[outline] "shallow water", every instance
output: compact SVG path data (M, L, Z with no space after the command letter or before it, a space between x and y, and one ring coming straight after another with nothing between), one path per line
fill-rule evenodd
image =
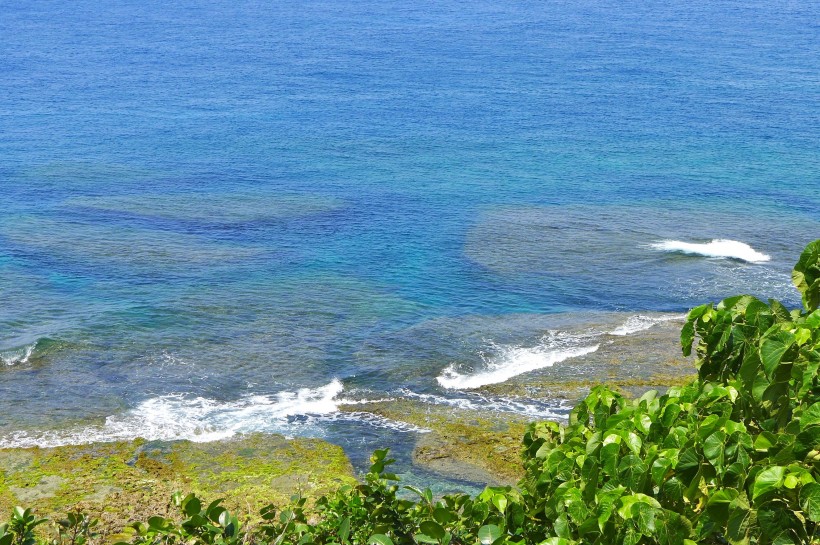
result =
M678 316L694 305L743 292L799 304L788 274L805 242L820 237L820 44L820 12L815 5L780 2L580 2L551 4L441 3L250 2L195 5L124 2L104 9L93 3L5 6L0 25L0 94L0 359L0 445L42 444L144 435L204 439L257 430L328 437L359 453L419 432L394 423L336 413L339 401L404 395L442 403L483 404L540 418L564 414L548 399L485 399L471 389L550 369L553 374L609 334L635 334L660 316Z

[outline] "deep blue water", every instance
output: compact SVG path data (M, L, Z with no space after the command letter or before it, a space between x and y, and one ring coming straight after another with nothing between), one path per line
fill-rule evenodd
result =
M817 3L776 1L414 2L140 2L0 2L0 355L0 435L4 446L147 434L191 438L257 429L342 437L369 425L374 446L393 431L386 422L367 424L338 417L332 399L414 393L470 397L437 381L450 368L463 378L508 365L528 367L586 342L563 330L649 312L681 313L693 305L743 292L799 304L788 275L804 243L820 237L820 11ZM704 244L728 238L771 258L761 262L659 250L650 245L662 242Z

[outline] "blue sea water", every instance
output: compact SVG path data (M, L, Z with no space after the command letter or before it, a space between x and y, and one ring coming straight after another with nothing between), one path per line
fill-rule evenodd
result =
M702 0L684 3L647 1L461 2L321 1L79 2L0 2L0 445L50 444L141 435L210 439L253 429L322 436L372 447L404 428L397 423L336 412L339 400L402 395L433 396L442 403L487 403L467 387L554 364L588 346L588 339L567 333L588 323L620 322L644 312L680 314L692 306L741 292L800 304L788 276L801 248L820 233L820 6L811 2ZM543 417L555 409L550 400L493 400L496 406Z

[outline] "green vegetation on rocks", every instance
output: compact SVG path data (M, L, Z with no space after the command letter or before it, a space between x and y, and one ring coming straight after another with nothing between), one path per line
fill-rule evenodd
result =
M224 504L232 509L254 512L272 500L283 504L296 492L320 496L342 485L355 483L352 466L340 447L315 439L287 439L277 435L255 434L212 443L138 441L65 446L50 448L0 449L0 510L7 512L16 505L23 504L33 508L39 513L50 516L78 506L102 520L100 528L107 531L119 531L125 521L143 518L168 511L168 497L176 490L191 490L201 495L225 498Z
M527 420L521 416L459 409L449 406L429 404L407 398L352 406L340 406L341 410L364 411L393 420L412 424L431 431L420 437L413 452L413 462L444 475L459 479L492 484L515 484L523 474L520 459L521 437L526 430Z

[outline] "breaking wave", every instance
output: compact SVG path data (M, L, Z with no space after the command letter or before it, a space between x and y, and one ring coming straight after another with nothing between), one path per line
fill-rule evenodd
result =
M752 263L766 262L771 259L769 255L756 251L747 244L739 241L724 239L715 239L707 243L691 243L674 240L666 240L651 244L651 248L667 252L673 252L719 258L730 258Z
M271 396L250 396L234 401L223 402L199 397L193 399L180 395L163 396L145 400L133 409L122 414L107 417L103 424L56 431L13 432L0 438L0 448L31 447L54 447L64 445L139 439L152 440L189 440L195 442L208 442L226 439L242 433L264 432L288 434L309 422L322 421L354 420L397 431L422 432L427 430L366 413L338 413L338 406L346 402L337 398L344 388L340 380L334 379L330 384L314 389L305 388L292 392L281 392Z
M485 366L470 373L461 372L455 364L448 365L436 379L441 386L448 389L474 389L486 385L504 382L518 375L540 369L550 367L557 363L594 352L599 349L599 344L589 344L598 335L588 334L574 334L552 331L543 337L541 343L533 347L526 347L511 345L492 345L492 354L483 356Z
M35 342L7 349L0 350L0 363L6 366L11 366L28 363L31 359L51 349L54 349L58 342L45 337L39 339Z

